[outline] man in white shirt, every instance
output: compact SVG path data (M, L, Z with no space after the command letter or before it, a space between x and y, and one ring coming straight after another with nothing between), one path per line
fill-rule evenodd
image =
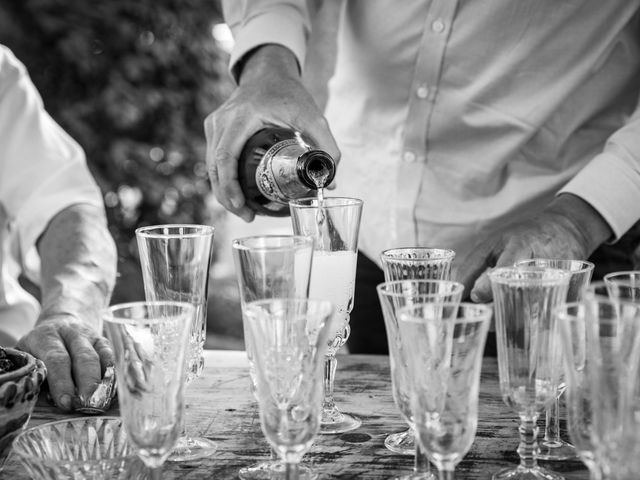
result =
M76 395L91 395L107 366L113 363L113 352L107 340L101 336L100 326L101 310L107 306L115 281L117 256L114 242L108 231L101 193L87 167L83 151L44 110L42 101L25 68L5 46L0 47L0 346L17 346L43 360L47 368L50 393L56 404L64 410L72 410ZM23 288L22 277L39 287L40 299L36 299Z
M225 18L236 38L230 66L239 86L226 103L205 121L208 144L207 158L213 189L224 207L248 221L253 219L237 183L237 156L248 136L269 123L302 130L340 161L335 194L359 197L365 201L359 249L375 262L383 248L418 245L451 248L457 252L454 277L463 282L473 301L488 301L492 297L485 269L528 257L588 258L600 244L617 241L640 217L640 112L637 107L640 84L639 2L635 0L557 2L538 0L517 3L510 0L475 1L437 0L345 0L339 22L335 74L330 82L325 118L299 80L314 9L306 2L281 0L224 2ZM366 333L372 326L352 319L352 338ZM359 308L359 290L357 285L354 312Z

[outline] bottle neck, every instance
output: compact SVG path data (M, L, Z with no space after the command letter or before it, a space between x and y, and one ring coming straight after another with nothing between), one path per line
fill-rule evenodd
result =
M317 190L327 186L334 180L336 168L333 158L327 153L321 150L308 150L299 156L296 168L298 176L301 182L310 189Z

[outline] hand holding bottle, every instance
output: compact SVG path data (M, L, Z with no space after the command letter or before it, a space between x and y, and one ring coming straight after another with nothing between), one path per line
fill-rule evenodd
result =
M247 221L253 221L255 212L247 206L238 179L238 159L245 143L255 133L268 125L275 125L303 132L314 144L322 147L337 163L340 153L323 116L311 96L302 84L297 62L292 52L279 45L266 45L254 50L244 62L239 78L239 86L225 103L205 119L205 132L207 139L207 163L212 189L218 200L226 209Z

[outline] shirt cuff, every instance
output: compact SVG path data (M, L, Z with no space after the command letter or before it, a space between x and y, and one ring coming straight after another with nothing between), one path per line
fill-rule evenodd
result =
M615 237L608 242L613 244L640 219L640 212L637 207L640 203L640 171L636 161L617 156L610 152L603 152L586 165L578 174L561 189L559 193L571 193L583 199L596 209L612 229Z
M282 6L280 8L263 13L249 19L235 33L235 44L230 59L229 68L234 80L238 81L237 69L244 55L258 46L269 44L277 44L286 47L296 56L300 70L304 64L306 53L306 43L308 35L304 19L301 14L293 9Z

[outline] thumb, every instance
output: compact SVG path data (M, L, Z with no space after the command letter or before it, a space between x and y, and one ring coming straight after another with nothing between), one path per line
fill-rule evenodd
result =
M492 296L491 285L488 274L492 269L486 269L478 278L475 283L471 291L470 296L471 300L476 303L487 303L492 301Z
M487 303L493 301L490 278L488 274L494 269L492 268L487 268L477 279L470 293L470 297L473 302L480 303ZM513 266L515 262L522 257L518 255L519 251L508 245L499 255L495 263L494 268L509 266Z

